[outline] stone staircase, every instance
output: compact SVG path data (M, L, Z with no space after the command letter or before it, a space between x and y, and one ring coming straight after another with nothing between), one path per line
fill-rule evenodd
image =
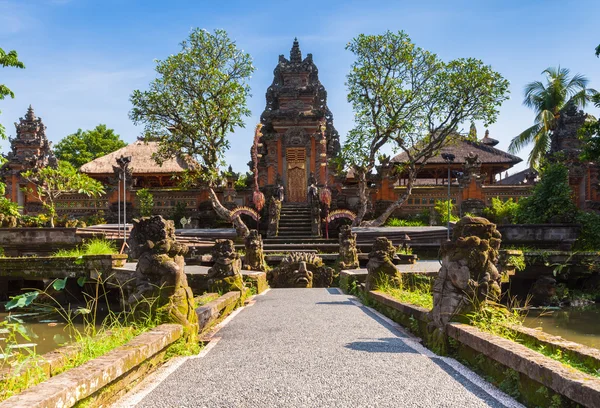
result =
M327 239L312 235L311 218L311 210L309 204L303 203L283 203L282 205L279 226L279 233L277 237L263 238L264 247L265 251L274 252L303 251L301 250L319 250L325 252L337 252L338 248L337 239Z

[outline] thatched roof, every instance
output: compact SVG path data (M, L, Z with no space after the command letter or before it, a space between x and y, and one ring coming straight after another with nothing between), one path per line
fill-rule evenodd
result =
M152 142L137 141L116 151L103 156L81 166L80 171L89 175L98 174L113 174L113 166L117 165L116 160L122 156L131 156L131 167L133 174L180 173L193 167L181 157L166 160L160 165L154 160L153 155L158 149L158 142Z
M460 136L456 136L449 144L442 148L439 154L427 160L426 164L447 164L441 156L442 153L452 153L455 157L454 164L464 164L467 156L472 152L478 155L479 161L483 164L502 164L515 165L523 160L518 157L498 149L489 144L485 143L483 140L479 141L472 141ZM405 153L401 153L391 159L392 163L402 163L406 161L407 157Z

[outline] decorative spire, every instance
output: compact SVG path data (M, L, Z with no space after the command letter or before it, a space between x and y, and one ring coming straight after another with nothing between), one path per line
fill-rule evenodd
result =
M474 122L471 122L468 138L469 140L473 141L477 141L477 130Z
M29 105L27 112L25 117L27 121L31 121L31 122L35 121L36 117L33 109L31 105Z
M499 141L490 137L489 136L489 129L486 129L485 135L481 142L482 143L489 146L496 146L499 142Z
M293 44L293 46L290 53L290 62L295 63L301 63L302 61L302 56L297 38L295 38Z

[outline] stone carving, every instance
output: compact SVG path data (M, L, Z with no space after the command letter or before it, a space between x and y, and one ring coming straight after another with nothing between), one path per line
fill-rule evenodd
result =
M391 285L398 286L403 282L400 273L392 261L396 255L396 249L390 240L384 237L379 237L374 241L367 265L368 274L366 280L365 286L367 291L376 290L382 280L388 280Z
M257 230L250 230L250 234L245 238L245 251L244 266L246 270L259 271L266 271L267 267L265 261L263 250L263 242L261 236Z
M434 326L443 331L448 322L467 312L488 299L497 300L501 295L500 284L501 277L495 265L498 259L498 252L501 242L501 235L496 229L496 225L484 218L476 217L464 217L454 226L452 240L442 246L442 265L433 287L433 307L431 315Z
M531 296L531 301L534 306L549 306L553 304L557 304L558 300L556 297L557 281L553 277L547 276L540 276L534 283L531 288L529 293Z
M145 299L157 299L153 305L161 321L165 323L175 323L183 325L186 336L195 336L198 332L198 323L192 291L188 285L187 278L184 271L184 256L188 250L187 246L176 241L173 221L164 220L160 215L133 220L133 228L129 236L130 256L138 259L134 278L128 283L129 295L126 301L130 307L136 304L136 311Z
M216 292L243 291L244 289L243 278L241 274L241 260L239 255L235 250L233 241L229 240L217 240L211 252L214 262L213 266L208 271L208 286L210 291Z
M325 266L321 258L311 253L296 252L288 254L281 262L280 265L267 273L267 278L269 282L270 286L277 288L288 287L304 288L319 287L329 287L333 283L334 273L333 269Z
M280 216L281 212L282 202L274 197L272 197L269 206L268 230L267 235L269 237L274 237L278 235L278 231Z
M356 243L357 234L352 232L351 226L345 225L340 227L339 240L339 256L338 261L341 269L355 269L359 267L358 254Z

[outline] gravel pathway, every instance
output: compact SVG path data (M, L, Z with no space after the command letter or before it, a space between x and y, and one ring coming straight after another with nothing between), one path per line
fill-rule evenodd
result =
M521 407L516 402L488 384L452 359L435 356L392 322L334 289L274 289L257 298L254 305L245 308L216 334L220 339L212 349L201 358L189 358L138 403L138 408L175 407L470 407Z

